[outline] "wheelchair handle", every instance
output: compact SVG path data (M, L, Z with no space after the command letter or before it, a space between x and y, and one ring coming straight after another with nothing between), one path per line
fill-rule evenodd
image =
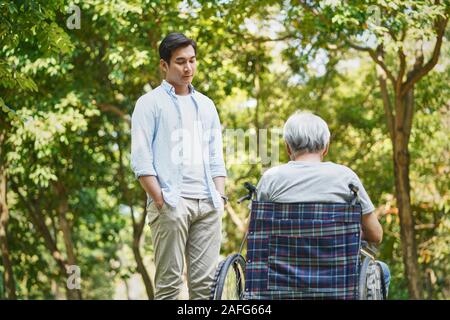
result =
M256 192L256 187L250 183L249 182L245 182L244 185L244 186L249 192L254 193Z
M251 195L246 195L242 197L236 202L239 204L243 202L244 201L249 200L251 199Z
M238 203L239 204L246 200L251 200L254 194L256 194L257 189L256 188L255 186L248 182L246 182L245 181L244 186L248 191L248 194L242 197L237 201Z
M348 186L350 189L350 190L356 194L358 193L359 189L358 187L350 183Z
M350 190L353 194L353 199L352 197L351 204L354 205L355 205L358 200L359 202L358 198L358 194L359 188L353 184L351 182L348 186Z
M255 195L257 190L255 186L248 182L244 182L244 187L248 190L248 194L242 197L238 200L238 204L242 203L243 201L250 200L254 197L252 196ZM245 243L247 241L248 235L248 230L247 230L242 240L239 251L239 254L241 254Z
M372 258L373 259L375 259L375 257L378 252L377 247L364 240L362 240L361 243L361 253L362 253L366 256L368 256Z

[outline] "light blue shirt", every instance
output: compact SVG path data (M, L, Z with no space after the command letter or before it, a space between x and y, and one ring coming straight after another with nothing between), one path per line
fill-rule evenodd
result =
M183 128L180 108L174 87L164 80L161 85L150 92L140 97L136 103L132 116L131 135L131 166L136 178L149 175L156 176L161 187L165 202L175 208L180 197L183 173L183 163L182 132ZM222 202L219 194L214 185L213 178L221 176L226 177L226 171L223 158L221 125L217 111L213 101L190 86L190 95L197 109L202 126L202 135L203 165L210 198L212 199L215 208L219 208ZM147 194L148 202L152 201L151 197Z

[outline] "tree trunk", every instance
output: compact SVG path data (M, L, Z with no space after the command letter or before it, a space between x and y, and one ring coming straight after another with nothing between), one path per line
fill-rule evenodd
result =
M61 252L58 248L56 242L53 238L45 222L45 218L40 209L37 203L36 199L30 200L25 197L21 192L18 186L13 180L10 181L12 189L28 209L32 223L43 238L45 245L50 252L58 267L61 279L67 279L67 267L68 265ZM65 282L66 295L68 299L76 299L69 291Z
M139 222L140 223L136 223L135 221L133 209L130 206L131 210L133 227L133 241L132 248L137 265L137 271L141 274L148 297L150 300L154 300L154 290L152 282L147 270L143 262L142 257L140 253L140 240L142 235L143 229L145 225L146 209L145 209ZM143 207L146 208L146 206Z
M143 262L142 256L141 256L140 252L139 243L139 239L133 239L133 245L132 247L134 255L137 265L137 269L140 274L141 274L147 294L149 299L152 300L154 299L154 291L152 282Z
M6 294L7 299L17 299L15 290L16 288L12 265L11 259L10 258L8 245L7 240L7 226L9 218L9 212L7 204L7 199L6 195L7 189L7 180L4 163L3 146L4 134L0 134L0 156L0 249L2 257L2 262L4 269L4 275Z
M401 241L406 278L408 279L408 288L411 299L422 299L421 280L421 274L419 270L414 227L415 223L411 208L409 185L409 167L404 165L404 162L409 156L405 154L407 151L404 146L400 146L396 148L397 150L397 154L394 158L394 166L397 204L399 212Z
M408 147L412 124L412 119L414 103L413 94L413 88L402 98L396 97L396 108L393 150L396 197L399 212L401 241L405 274L408 281L408 290L411 299L423 299L421 275L418 262L416 239L415 238L415 225L414 218L411 206L409 170L410 162L409 148Z
M410 299L422 299L421 275L419 271L415 233L415 223L411 207L409 170L410 162L409 149L408 145L412 127L414 104L414 92L412 88L401 98L401 87L397 90L393 89L395 104L395 116L394 114L391 99L387 87L385 74L379 71L379 81L387 123L388 131L392 142L393 148L394 175L395 181L395 193L399 212L402 252L406 278L408 282L408 288Z
M77 266L76 257L74 251L74 247L72 239L71 231L71 227L66 217L66 214L69 210L67 195L64 185L59 181L56 186L57 191L60 201L58 208L58 213L60 228L61 232L62 232L67 255L67 262L69 266ZM81 289L73 289L67 288L67 296L68 300L82 300Z
M139 221L137 222L134 214L133 203L129 194L129 190L127 186L124 167L123 164L123 156L122 149L120 141L118 141L119 151L119 179L125 202L127 203L130 209L131 213L132 224L133 230L133 237L132 248L136 263L138 272L141 274L148 297L150 300L154 300L154 290L152 282L147 270L145 267L142 257L140 253L140 241L143 231L145 224L145 220L147 212L146 207L147 196L145 192L143 192L144 196L144 211ZM118 137L120 140L120 135Z

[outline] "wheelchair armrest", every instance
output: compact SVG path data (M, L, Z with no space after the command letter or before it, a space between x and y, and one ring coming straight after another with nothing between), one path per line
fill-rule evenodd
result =
M365 251L371 255L375 257L378 252L378 248L375 245L368 242L364 240L362 240L361 243L361 249Z

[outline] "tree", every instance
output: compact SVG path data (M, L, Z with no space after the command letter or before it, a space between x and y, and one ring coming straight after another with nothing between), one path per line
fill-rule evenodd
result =
M12 238L16 265L20 275L26 274L19 265L20 252L27 252L26 258L33 258L33 251L41 253L36 258L55 272L51 277L60 286L65 286L66 266L75 264L80 265L84 273L93 266L91 258L96 250L92 232L98 232L106 237L114 235L122 220L117 217L122 206L126 206L132 221L132 247L138 271L142 276L149 299L153 296L153 286L140 252L142 234L145 226L145 203L142 196L142 190L129 169L128 151L129 147L129 116L138 97L160 83L159 62L157 47L161 37L171 31L185 31L191 36L210 37L212 33L202 34L196 24L209 26L208 18L214 11L202 14L201 6L192 11L179 1L139 1L130 5L127 1L119 1L109 4L101 0L80 4L82 14L81 29L62 32L67 18L62 13L63 6L45 9L46 18L51 17L54 26L63 37L63 45L70 41L70 50L39 56L26 46L8 50L9 59L16 62L15 68L39 90L33 94L23 94L24 88L16 85L2 95L7 105L14 108L16 116L8 121L13 129L7 140L9 171L14 178L9 183L13 217L12 222L17 234L34 236L24 229L22 214L28 215L40 241L34 242L28 238L24 242L30 246L25 248L17 243L17 236ZM117 243L113 241L102 249L106 260L115 259L114 253L108 250ZM17 38L25 43L33 41L25 37L17 37L13 23L10 32L5 39ZM23 20L29 30L40 30L40 24L35 26L31 17ZM30 286L46 286L38 280L39 275L33 274ZM216 65L204 68L204 75L213 75ZM74 296L69 289L67 298L81 298L79 291ZM105 220L111 219L111 225L100 225ZM103 203L111 201L115 204L111 207ZM88 286L90 282L84 278L83 283ZM27 13L28 8L17 7ZM46 42L35 42L43 47ZM101 197L106 192L110 197ZM100 228L91 229L92 224ZM36 2L37 11L41 8ZM53 261L48 261L49 254Z
M435 1L368 1L356 4L342 1L322 2L300 1L298 7L294 3L287 9L286 32L300 41L300 47L308 46L317 53L319 49L327 51L350 49L366 52L377 66L378 74L378 84L382 94L387 126L392 143L396 196L401 225L401 237L406 275L409 285L410 298L420 299L422 295L421 273L418 266L414 216L411 208L410 189L410 163L409 144L414 112L414 89L417 83L434 68L438 61L445 32L449 17L450 6L447 2ZM434 37L434 45L430 55L424 50L424 44ZM418 43L419 47L411 48L413 43Z
M445 174L448 170L448 153L442 152L446 143L443 125L448 117L448 58L440 51L449 53L444 31L448 16L448 2L414 1L284 1L262 0L205 1L105 1L80 2L81 29L67 29L63 1L12 1L0 4L0 237L1 263L0 295L12 298L63 298L64 290L67 298L112 298L115 280L139 273L147 298L153 298L153 285L147 259L152 247L142 241L145 234L146 196L129 167L130 116L138 97L160 84L158 43L170 31L180 31L197 40L199 66L194 86L215 100L224 128L224 151L235 142L227 133L228 129L245 131L246 146L236 159L225 158L228 170L227 191L231 197L223 223L225 235L222 252L226 254L239 248L248 211L245 205L235 205L235 200L245 192L241 185L245 181L257 182L265 167L276 163L263 164L261 154L249 153L249 134L260 129L280 128L289 115L301 106L321 114L330 126L333 141L328 159L350 166L361 176L376 205L386 213L382 222L387 228L381 254L392 265L395 287L390 291L397 298L407 297L398 238L402 239L403 255L412 297L420 297L420 280L416 284L417 254L423 271L427 296L446 299L448 247L448 200ZM66 290L67 266L75 264L81 268L82 291ZM343 71L342 65L355 60L360 64L349 72ZM280 138L279 147L281 163L288 160ZM397 204L391 199L396 186ZM441 61L439 71L433 67Z
M7 200L7 180L8 164L6 160L8 149L6 145L11 128L9 121L16 116L13 110L6 105L3 99L16 90L32 91L37 89L33 80L17 68L17 54L25 57L24 53L31 49L36 49L34 55L35 57L66 52L70 47L67 37L61 28L55 24L55 13L63 8L63 1L48 1L45 5L33 0L25 3L4 2L0 4L1 19L0 24L0 44L1 48L0 65L0 112L1 116L0 123L0 248L5 269L6 296L11 299L16 299L14 275L8 247L7 234L9 215ZM23 30L20 38L15 30Z

